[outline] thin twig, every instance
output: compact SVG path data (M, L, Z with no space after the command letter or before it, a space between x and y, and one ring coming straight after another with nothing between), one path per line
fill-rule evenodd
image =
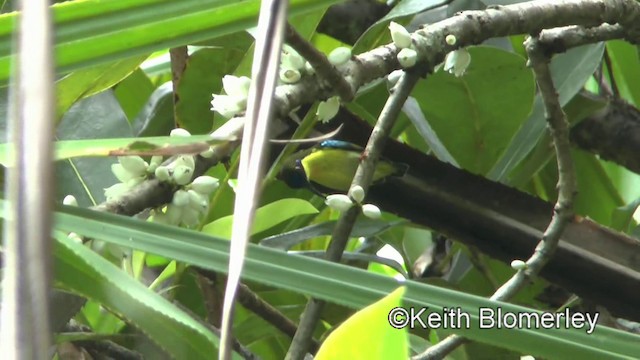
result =
M313 68L321 81L326 81L329 88L332 88L345 103L353 100L354 92L351 86L342 75L328 60L326 56L305 39L289 24L287 26L286 39L287 43L297 51L302 56L306 59Z
M171 65L172 79L173 91L174 127L176 127L179 122L177 110L178 108L179 97L178 92L179 85L186 67L189 56L187 46L181 46L179 47L172 48L169 50Z
M609 79L611 83L611 89L614 97L616 97L616 98L620 96L619 90L616 82L611 59L609 55L608 49L605 48L604 53L604 60L606 65L606 69Z
M289 337L293 338L297 329L297 325L279 310L263 299L245 284L239 283L237 301L245 308L264 320ZM220 312L216 313L214 309L221 309L222 292L226 281L226 276L217 273L206 269L195 268L198 278L198 283L205 298L205 306L209 315L208 319L212 326L219 327L220 320L219 318ZM314 352L319 348L319 344L315 340L312 344L312 348Z
M527 284L529 280L538 274L543 267L553 256L563 231L573 218L573 202L576 192L576 178L570 151L569 128L566 116L559 102L558 95L554 85L549 67L550 57L550 52L540 41L538 37L531 37L525 43L530 65L534 71L536 79L545 107L548 126L553 139L557 158L559 178L558 183L558 199L554 208L554 214L543 235L542 239L536 248L534 253L526 262L526 268L517 272L491 296L490 300L505 301L512 297ZM414 360L441 359L467 340L463 337L458 335L452 335L430 348L422 354L415 356Z
M403 105L419 78L415 72L406 72L398 82L395 89L389 97L374 128L363 153L362 160L353 179L351 187L358 185L367 190L372 181L375 168L389 133L394 123L401 111ZM308 351L312 335L324 306L324 301L311 298L308 303L302 315L298 329L286 356L287 360L298 360L303 358ZM335 262L340 261L356 219L360 212L359 207L353 207L346 212L342 213L333 231L331 240L327 248L326 259Z

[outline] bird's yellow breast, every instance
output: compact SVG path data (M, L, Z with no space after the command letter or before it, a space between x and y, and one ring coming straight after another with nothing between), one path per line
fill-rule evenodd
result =
M321 149L314 151L310 154L302 159L302 164L308 180L325 187L342 191L348 191L360 161L360 154L357 152L330 148L328 149ZM373 180L375 182L396 172L396 170L393 165L385 161L380 161L377 165Z

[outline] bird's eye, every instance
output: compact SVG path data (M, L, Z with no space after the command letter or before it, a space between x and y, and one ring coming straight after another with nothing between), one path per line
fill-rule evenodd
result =
M304 170L302 163L300 159L297 159L295 162L295 167L293 167L297 170Z

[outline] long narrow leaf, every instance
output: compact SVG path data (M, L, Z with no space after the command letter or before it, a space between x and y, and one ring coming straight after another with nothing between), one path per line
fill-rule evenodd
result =
M522 328L508 329L479 329L479 308L500 308L504 312L520 312L531 313L535 310L511 304L491 301L485 298L411 281L405 281L408 290L404 304L415 307L429 307L431 312L439 312L444 308L459 308L470 315L470 327L455 330L470 339L541 357L558 357L565 353L575 357L596 358L631 357L636 355L639 336L600 326L590 335L584 330ZM354 308L364 307L389 293L399 285L396 280L362 270L320 260L286 254L276 250L250 245L244 275L246 279L298 292ZM218 272L226 272L229 254L229 242L184 229L144 222L130 218L83 209L66 207L56 214L56 224L57 228L101 239L111 243L161 255Z
M147 53L172 47L195 43L255 26L260 2L256 0L237 1L233 0L99 0L67 2L53 6L56 32L55 43L55 54L59 72L66 72L91 65ZM0 16L0 84L7 82L10 71L10 63L13 56L11 45L16 12ZM294 15L330 5L339 0L291 0L290 14Z
M67 237L65 233L58 231L54 233L57 241L54 253L56 273L56 285L80 294L98 302L115 312L122 315L147 335L176 359L208 359L218 346L218 339L212 332L158 294L153 292L100 256L83 245L75 242Z

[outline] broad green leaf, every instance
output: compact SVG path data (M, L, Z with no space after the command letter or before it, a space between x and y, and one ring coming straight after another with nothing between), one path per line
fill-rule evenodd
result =
M171 82L167 82L155 89L146 101L142 109L132 121L132 126L134 130L134 134L139 137L166 136L176 127L174 114L173 91Z
M575 166L578 191L574 204L576 213L587 215L599 223L610 227L613 213L617 208L625 204L617 190L613 185L610 179L599 160L594 155L578 150L572 151L572 156Z
M75 141L88 141L97 137L104 138L121 138L132 137L132 132L126 118L112 92L106 91L96 95L80 100L64 115L56 130L56 137L60 142ZM56 199L60 201L67 195L71 194L75 196L80 206L93 206L105 201L104 190L118 181L109 168L116 160L116 158L102 158L83 158L67 159L56 163ZM1 150L0 156L5 157L4 150ZM6 145L2 144L0 149L5 149Z
M593 358L634 357L637 353L637 346L640 336L599 325L593 333L587 334L585 329L565 329L517 328L511 329L479 328L479 308L500 308L504 312L522 312L531 313L535 310L512 304L491 301L485 298L411 281L404 281L407 290L404 305L416 307L429 307L431 311L440 311L444 308L458 307L469 314L470 320L469 328L464 327L454 331L472 340L479 341L535 356L562 358L570 357ZM397 281L359 269L314 259L288 255L280 251L249 244L244 275L245 279L284 289L295 291L332 302L355 308L363 307L386 295L398 287ZM188 230L145 222L130 218L72 207L63 207L55 215L55 228L65 231L73 231L86 236L160 255L215 271L226 272L229 259L229 241Z
M431 126L447 149L461 167L473 172L483 174L487 172L500 156L530 111L535 89L532 72L525 66L525 59L515 54L489 47L472 47L468 49L471 55L471 63L465 74L459 78L444 71L437 72L418 84L411 94L418 102Z
M438 7L448 2L445 0L404 0L399 3L385 16L369 28L358 40L353 49L354 55L372 49L384 39L391 41L389 31L387 27L389 22L396 19L410 16L431 9Z
M212 130L214 114L211 110L212 93L219 93L222 86L222 77L232 72L243 57L246 51L222 48L205 48L197 51L190 55L177 88L178 100L176 107L176 122L182 127L194 134L202 134Z
M66 111L77 101L81 99L92 95L111 87L132 73L148 56L143 55L117 61L76 71L56 82L56 119L59 120Z
M75 157L95 157L136 155L149 156L157 155L168 156L179 154L197 154L208 149L211 144L218 143L234 139L230 138L213 138L208 135L196 135L188 137L171 137L167 136L161 137L133 138L105 139L77 140L59 141L54 143L55 149L54 160L62 160ZM9 147L7 144L0 144L0 163L6 166L8 165Z
M607 42L607 50L612 62L613 72L616 83L622 96L637 106L640 106L640 82L637 80L640 79L640 57L637 46L622 40L614 40Z
M53 6L54 25L56 29L54 51L59 72L69 72L80 68L134 56L146 54L156 51L206 40L255 26L260 4L259 0L238 1L234 0L98 0L94 1L69 1ZM16 13L0 15L0 83L6 83L9 77L13 55L12 44ZM338 0L291 0L289 10L291 15L301 14L338 2Z
M566 105L583 86L588 78L592 75L599 64L603 53L604 45L600 43L571 49L565 53L557 55L552 59L550 67L552 77L558 93L561 106ZM515 135L503 155L487 175L488 178L499 181L505 181L508 175L527 155L534 147L546 129L545 113L543 104L540 95L537 95L534 102L533 109L529 117Z
M640 205L640 197L626 205L617 208L613 211L611 223L611 227L616 230L627 233L631 230L631 226L633 221L633 216L636 211Z
M523 186L554 157L555 153L551 137L548 132L544 132L539 142L529 157L520 164L512 173L509 182L511 185L518 188ZM608 102L604 100L594 98L580 94L578 94L564 107L564 111L571 126L575 125L586 117L592 114L606 106Z
M423 139L439 160L449 163L457 167L459 166L458 164L451 154L447 149L431 126L428 121L424 116L416 99L410 96L405 102L402 109L404 114L410 119L412 124Z
M406 287L400 287L374 304L368 306L354 314L329 335L316 355L316 359L320 360L341 358L346 359L408 359L409 353L408 333L406 328L396 329L390 325L391 316L401 318L407 315L397 309L402 311L402 298L406 290Z
M268 229L291 218L302 215L315 214L319 211L305 200L294 198L282 199L263 206L257 209L251 233L252 235ZM220 218L208 224L203 227L203 232L217 237L230 239L233 219L233 215Z
M164 298L153 292L83 245L79 244L68 238L65 233L55 231L56 242L54 254L56 273L56 286L70 290L97 301L112 311L125 317L135 325L175 358L182 359L209 359L218 346L218 338L207 328Z
M126 115L129 122L132 123L150 97L154 90L154 86L143 70L139 68L134 71L122 81L117 84L114 90L114 93L119 102L121 107ZM161 136L165 134L157 134Z

